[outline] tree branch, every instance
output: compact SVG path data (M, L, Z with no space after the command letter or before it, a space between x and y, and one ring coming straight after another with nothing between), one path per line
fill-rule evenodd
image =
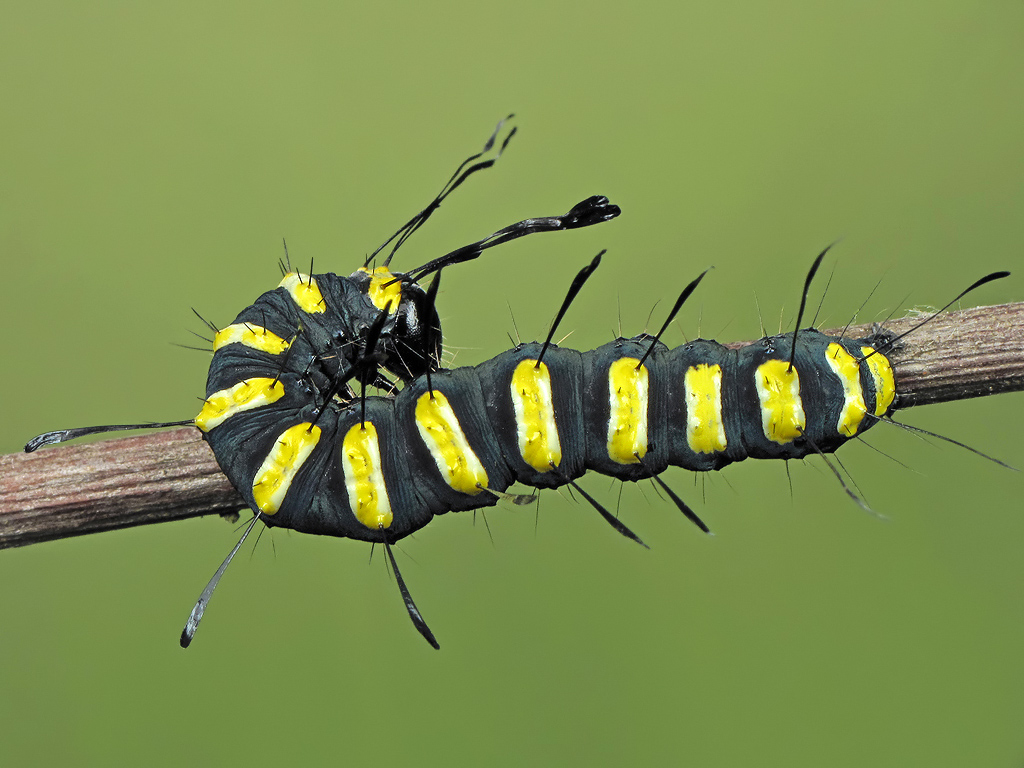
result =
M61 446L29 454L12 454L0 457L0 549L101 531L212 514L233 515L246 506L220 470L211 451L195 428L180 429L77 446ZM1003 392L1024 390L1024 302L945 313L901 341L899 347L887 354L895 369L900 407L964 399ZM922 319L911 317L886 323L885 329L899 335ZM869 337L873 327L865 325L848 328L847 337Z

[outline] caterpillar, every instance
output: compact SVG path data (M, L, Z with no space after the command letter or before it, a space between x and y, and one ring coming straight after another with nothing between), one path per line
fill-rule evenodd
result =
M213 353L202 410L193 421L109 426L46 433L29 442L26 451L89 433L145 427L193 424L201 431L222 469L255 515L200 597L180 635L183 648L191 642L218 581L256 523L382 544L413 625L434 648L440 648L401 576L390 545L427 525L437 515L492 506L502 499L528 504L535 496L507 492L516 482L537 489L572 487L621 534L643 545L642 540L575 482L590 470L624 481L653 480L695 525L708 532L700 518L659 476L671 465L702 473L748 458L789 459L830 454L899 408L894 372L886 354L902 339L879 328L868 338L850 339L800 327L810 284L829 248L817 255L807 276L795 329L735 350L703 338L670 349L659 339L707 272L687 284L657 334L620 338L589 352L563 348L551 341L570 304L600 263L603 252L577 274L544 342L522 343L474 367L443 368L440 321L435 306L441 270L479 256L487 249L527 234L581 228L613 219L621 212L603 196L588 197L564 215L523 220L406 273L389 269L395 252L469 176L494 164L516 132L513 128L498 146L503 120L479 152L462 163L432 202L402 227L348 277L293 269L286 253L281 284L261 296L224 329L211 325ZM977 281L952 301L987 282L1009 275L999 271ZM380 266L369 266L389 244L392 250ZM426 289L419 281L434 274Z

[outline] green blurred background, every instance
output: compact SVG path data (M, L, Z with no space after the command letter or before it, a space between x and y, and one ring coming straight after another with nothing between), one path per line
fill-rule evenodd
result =
M581 349L643 329L702 268L716 266L671 333L736 340L791 326L805 270L822 246L839 238L823 324L843 325L880 279L862 321L944 302L980 274L1004 267L1018 272L972 297L972 304L1024 299L1024 4L1007 0L980 3L623 3L263 4L7 3L0 38L0 252L5 263L2 451L13 452L37 432L66 426L186 418L196 411L209 356L180 348L199 327L191 306L221 325L275 282L283 235L296 262L346 274L414 212L510 110L521 130L496 168L473 179L403 251L397 267L410 267L527 216L558 214L589 194L606 193L625 210L619 221L581 232L526 238L446 273L441 311L456 364L476 364L508 347L513 318L522 337L542 335L573 273L602 247L610 253L566 321ZM434 653L411 628L383 560L358 543L274 531L234 562L190 651L176 645L187 611L238 535L224 520L207 518L40 545L0 554L0 739L6 764L42 764L580 764L1020 766L1024 760L1024 586L1022 477L960 450L880 426L867 439L896 461L858 444L840 454L883 522L851 504L819 460L791 465L792 492L781 462L750 462L704 478L674 469L666 475L718 534L705 538L647 486L622 489L597 475L584 481L653 547L647 552L616 535L590 510L549 491L535 512L498 507L486 519L447 515L402 545L401 568L443 649ZM909 411L903 417L1024 467L1021 394Z

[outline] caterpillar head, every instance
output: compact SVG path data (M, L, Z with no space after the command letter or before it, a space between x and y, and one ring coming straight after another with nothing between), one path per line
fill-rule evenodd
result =
M367 327L371 326L379 313L386 310L388 315L380 334L376 352L380 357L380 366L407 382L438 368L442 350L440 321L432 300L421 286L403 273L393 273L386 267L378 267L372 270L362 268L353 273L349 278L366 297Z

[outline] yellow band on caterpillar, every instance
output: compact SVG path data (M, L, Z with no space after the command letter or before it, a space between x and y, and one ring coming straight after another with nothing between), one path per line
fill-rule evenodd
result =
M320 290L313 276L300 273L287 273L278 287L285 288L299 308L309 314L323 314L326 310L326 306Z
M214 393L206 399L200 413L195 419L196 426L205 433L215 428L234 415L268 405L280 399L285 393L283 384L279 380L267 378L253 378L241 382L231 387Z
M253 486L253 497L261 513L272 515L279 510L297 473L318 443L321 433L320 428L307 422L290 427L281 434L254 477Z
M262 327L246 323L237 323L218 331L214 338L213 351L215 352L224 347L236 343L274 355L281 354L289 348L289 342Z
M558 430L555 422L550 374L547 365L534 360L523 360L515 367L510 384L511 396L515 417L520 453L526 463L539 472L549 472L560 464L562 455Z
M825 357L828 364L839 380L843 388L844 403L840 410L836 428L838 433L845 437L852 437L856 435L866 412L866 406L860 379L860 367L856 359L837 343L830 343L827 348Z
M774 442L781 444L789 443L800 437L804 430L806 421L800 394L799 378L795 367L791 367L787 360L769 360L757 367L755 374L755 385L759 400L762 419L762 426L765 437Z
M608 374L610 412L607 439L608 455L612 460L622 464L636 464L646 455L648 447L648 370L635 358L625 357L612 362Z
M875 396L875 404L874 415L882 416L887 413L895 398L896 388L894 374L891 364L883 354L877 353L871 346L862 346L861 350L866 362L874 384Z
M478 457L472 449L448 400L442 392L436 390L422 394L418 399L415 412L416 426L442 477L452 489L463 493L475 495L488 486L488 476Z
M358 270L371 275L370 283L367 290L367 294L374 306L379 310L383 310L390 305L389 315L397 312L401 299L402 283L387 267L380 266L371 271L365 268Z
M710 454L727 450L727 441L722 414L722 369L720 365L699 364L688 368L684 376L684 393L687 417L686 426L687 444L694 453Z
M340 458L346 482L350 507L356 518L365 526L374 530L391 527L393 516L383 472L377 429L368 421L352 426L344 437Z

